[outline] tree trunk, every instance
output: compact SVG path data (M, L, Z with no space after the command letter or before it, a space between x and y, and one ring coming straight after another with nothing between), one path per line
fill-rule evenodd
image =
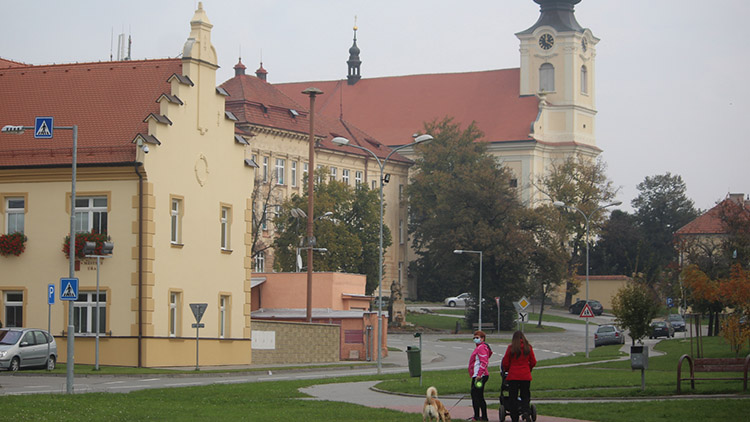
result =
M541 302L539 315L538 324L537 326L540 328L542 327L542 322L546 297L546 293L542 293L541 298Z

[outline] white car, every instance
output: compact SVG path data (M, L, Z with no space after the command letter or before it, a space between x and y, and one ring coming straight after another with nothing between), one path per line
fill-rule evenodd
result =
M462 307L466 307L468 303L472 300L469 293L462 293L455 297L449 297L444 300L445 305L452 307L460 306Z

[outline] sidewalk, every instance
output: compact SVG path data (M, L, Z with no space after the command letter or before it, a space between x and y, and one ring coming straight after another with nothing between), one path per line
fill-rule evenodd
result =
M367 381L350 383L316 385L301 389L300 391L311 396L308 400L321 400L346 402L370 407L385 408L408 413L422 414L424 398L401 395L381 393L371 389L380 381ZM473 409L471 405L471 399L468 394L464 397L454 398L446 398L440 399L449 411L453 420L465 420L473 415ZM580 420L538 415L537 422L575 422ZM499 421L499 413L497 409L488 409L488 416L490 421ZM487 399L488 404L497 403L498 399ZM507 416L506 421L511 420Z

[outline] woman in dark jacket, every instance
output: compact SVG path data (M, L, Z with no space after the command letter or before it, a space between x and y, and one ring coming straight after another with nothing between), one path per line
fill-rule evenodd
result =
M531 371L537 362L532 347L522 332L516 331L513 335L511 343L508 347L502 360L501 369L507 373L506 379L509 386L509 410L512 422L518 422L520 413L527 415L529 414ZM519 391L521 399L521 409L519 409L518 400Z

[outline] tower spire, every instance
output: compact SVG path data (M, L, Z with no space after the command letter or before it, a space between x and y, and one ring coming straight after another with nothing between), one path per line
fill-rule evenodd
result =
M357 83L361 78L360 71L361 61L359 57L360 51L357 45L357 39L356 35L358 28L356 22L357 18L355 15L355 24L353 28L354 33L353 44L349 51L350 56L347 62L348 66L348 74L347 79L349 85L353 85Z

